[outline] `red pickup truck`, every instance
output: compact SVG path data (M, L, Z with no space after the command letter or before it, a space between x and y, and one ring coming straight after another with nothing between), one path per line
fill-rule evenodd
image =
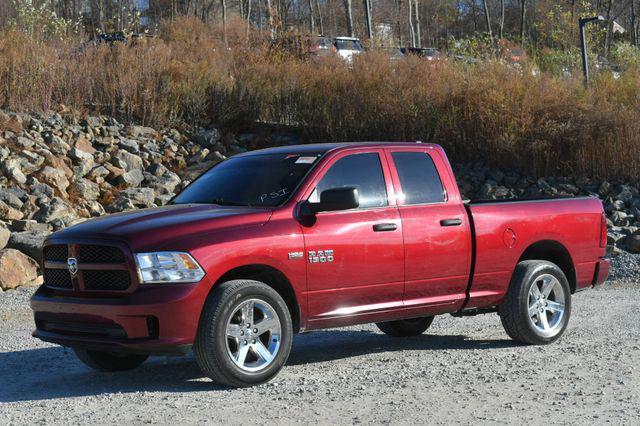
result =
M583 198L469 203L463 200L442 147L417 143L346 143L280 147L237 155L211 168L163 207L111 215L94 219L53 234L43 248L44 283L30 300L36 323L35 337L73 348L82 362L103 372L136 368L151 354L186 354L193 348L201 370L216 382L233 386L247 386L270 380L287 362L294 333L316 329L374 322L390 336L418 336L430 326L435 315L448 313L461 316L497 312L509 337L528 344L547 344L559 338L568 326L572 294L605 281L611 265L605 257L607 230L601 202L596 198Z

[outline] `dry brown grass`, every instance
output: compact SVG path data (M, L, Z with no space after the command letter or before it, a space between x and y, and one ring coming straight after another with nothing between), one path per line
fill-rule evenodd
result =
M496 166L539 174L562 174L640 180L640 135L639 104L640 74L630 69L617 82L603 75L586 91L579 80L562 80L545 75L533 77L500 64L467 65L456 63L435 64L414 58L392 63L379 52L361 56L351 69L338 60L320 63L302 60L281 51L274 51L255 41L247 48L242 28L230 27L231 50L223 47L216 29L208 28L194 20L180 20L162 29L163 37L134 47L106 45L81 49L79 41L42 43L15 32L0 34L0 108L18 111L41 111L55 108L60 103L85 112L112 114L125 119L155 126L170 125L183 120L192 123L213 123L232 131L247 127L257 120L301 126L306 141L381 140L422 140L443 144L455 161L483 161Z

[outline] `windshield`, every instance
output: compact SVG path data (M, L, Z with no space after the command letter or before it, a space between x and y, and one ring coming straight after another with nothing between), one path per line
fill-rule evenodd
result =
M304 154L271 154L243 156L229 159L220 163L203 174L173 199L172 204L188 204L192 203L213 204L235 206L279 206L288 200L299 184L321 155L320 153Z
M345 40L340 39L336 40L336 46L338 50L346 50L361 51L363 50L362 46L358 40Z

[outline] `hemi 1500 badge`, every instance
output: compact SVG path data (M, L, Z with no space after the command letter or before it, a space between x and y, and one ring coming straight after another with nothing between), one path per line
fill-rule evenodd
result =
M334 262L334 250L330 249L325 250L311 251L308 252L308 258L310 263L319 263Z

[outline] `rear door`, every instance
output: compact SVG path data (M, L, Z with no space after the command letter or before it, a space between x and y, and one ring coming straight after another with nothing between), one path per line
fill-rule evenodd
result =
M395 307L402 307L404 271L404 260L402 240L402 226L398 211L393 200L391 181L383 150L375 149L363 150L351 150L339 153L329 161L318 176L306 195L310 202L318 202L321 191L343 187L357 187L360 197L360 207L352 210L333 212L322 212L317 214L315 224L303 227L306 249L309 317L311 321L364 315Z
M439 151L430 147L392 148L386 150L387 159L390 164L399 212L402 220L405 251L405 279L404 306L441 305L450 309L450 304L460 304L464 301L469 275L471 248L471 232L467 214L462 203L454 180L450 173L447 160Z

